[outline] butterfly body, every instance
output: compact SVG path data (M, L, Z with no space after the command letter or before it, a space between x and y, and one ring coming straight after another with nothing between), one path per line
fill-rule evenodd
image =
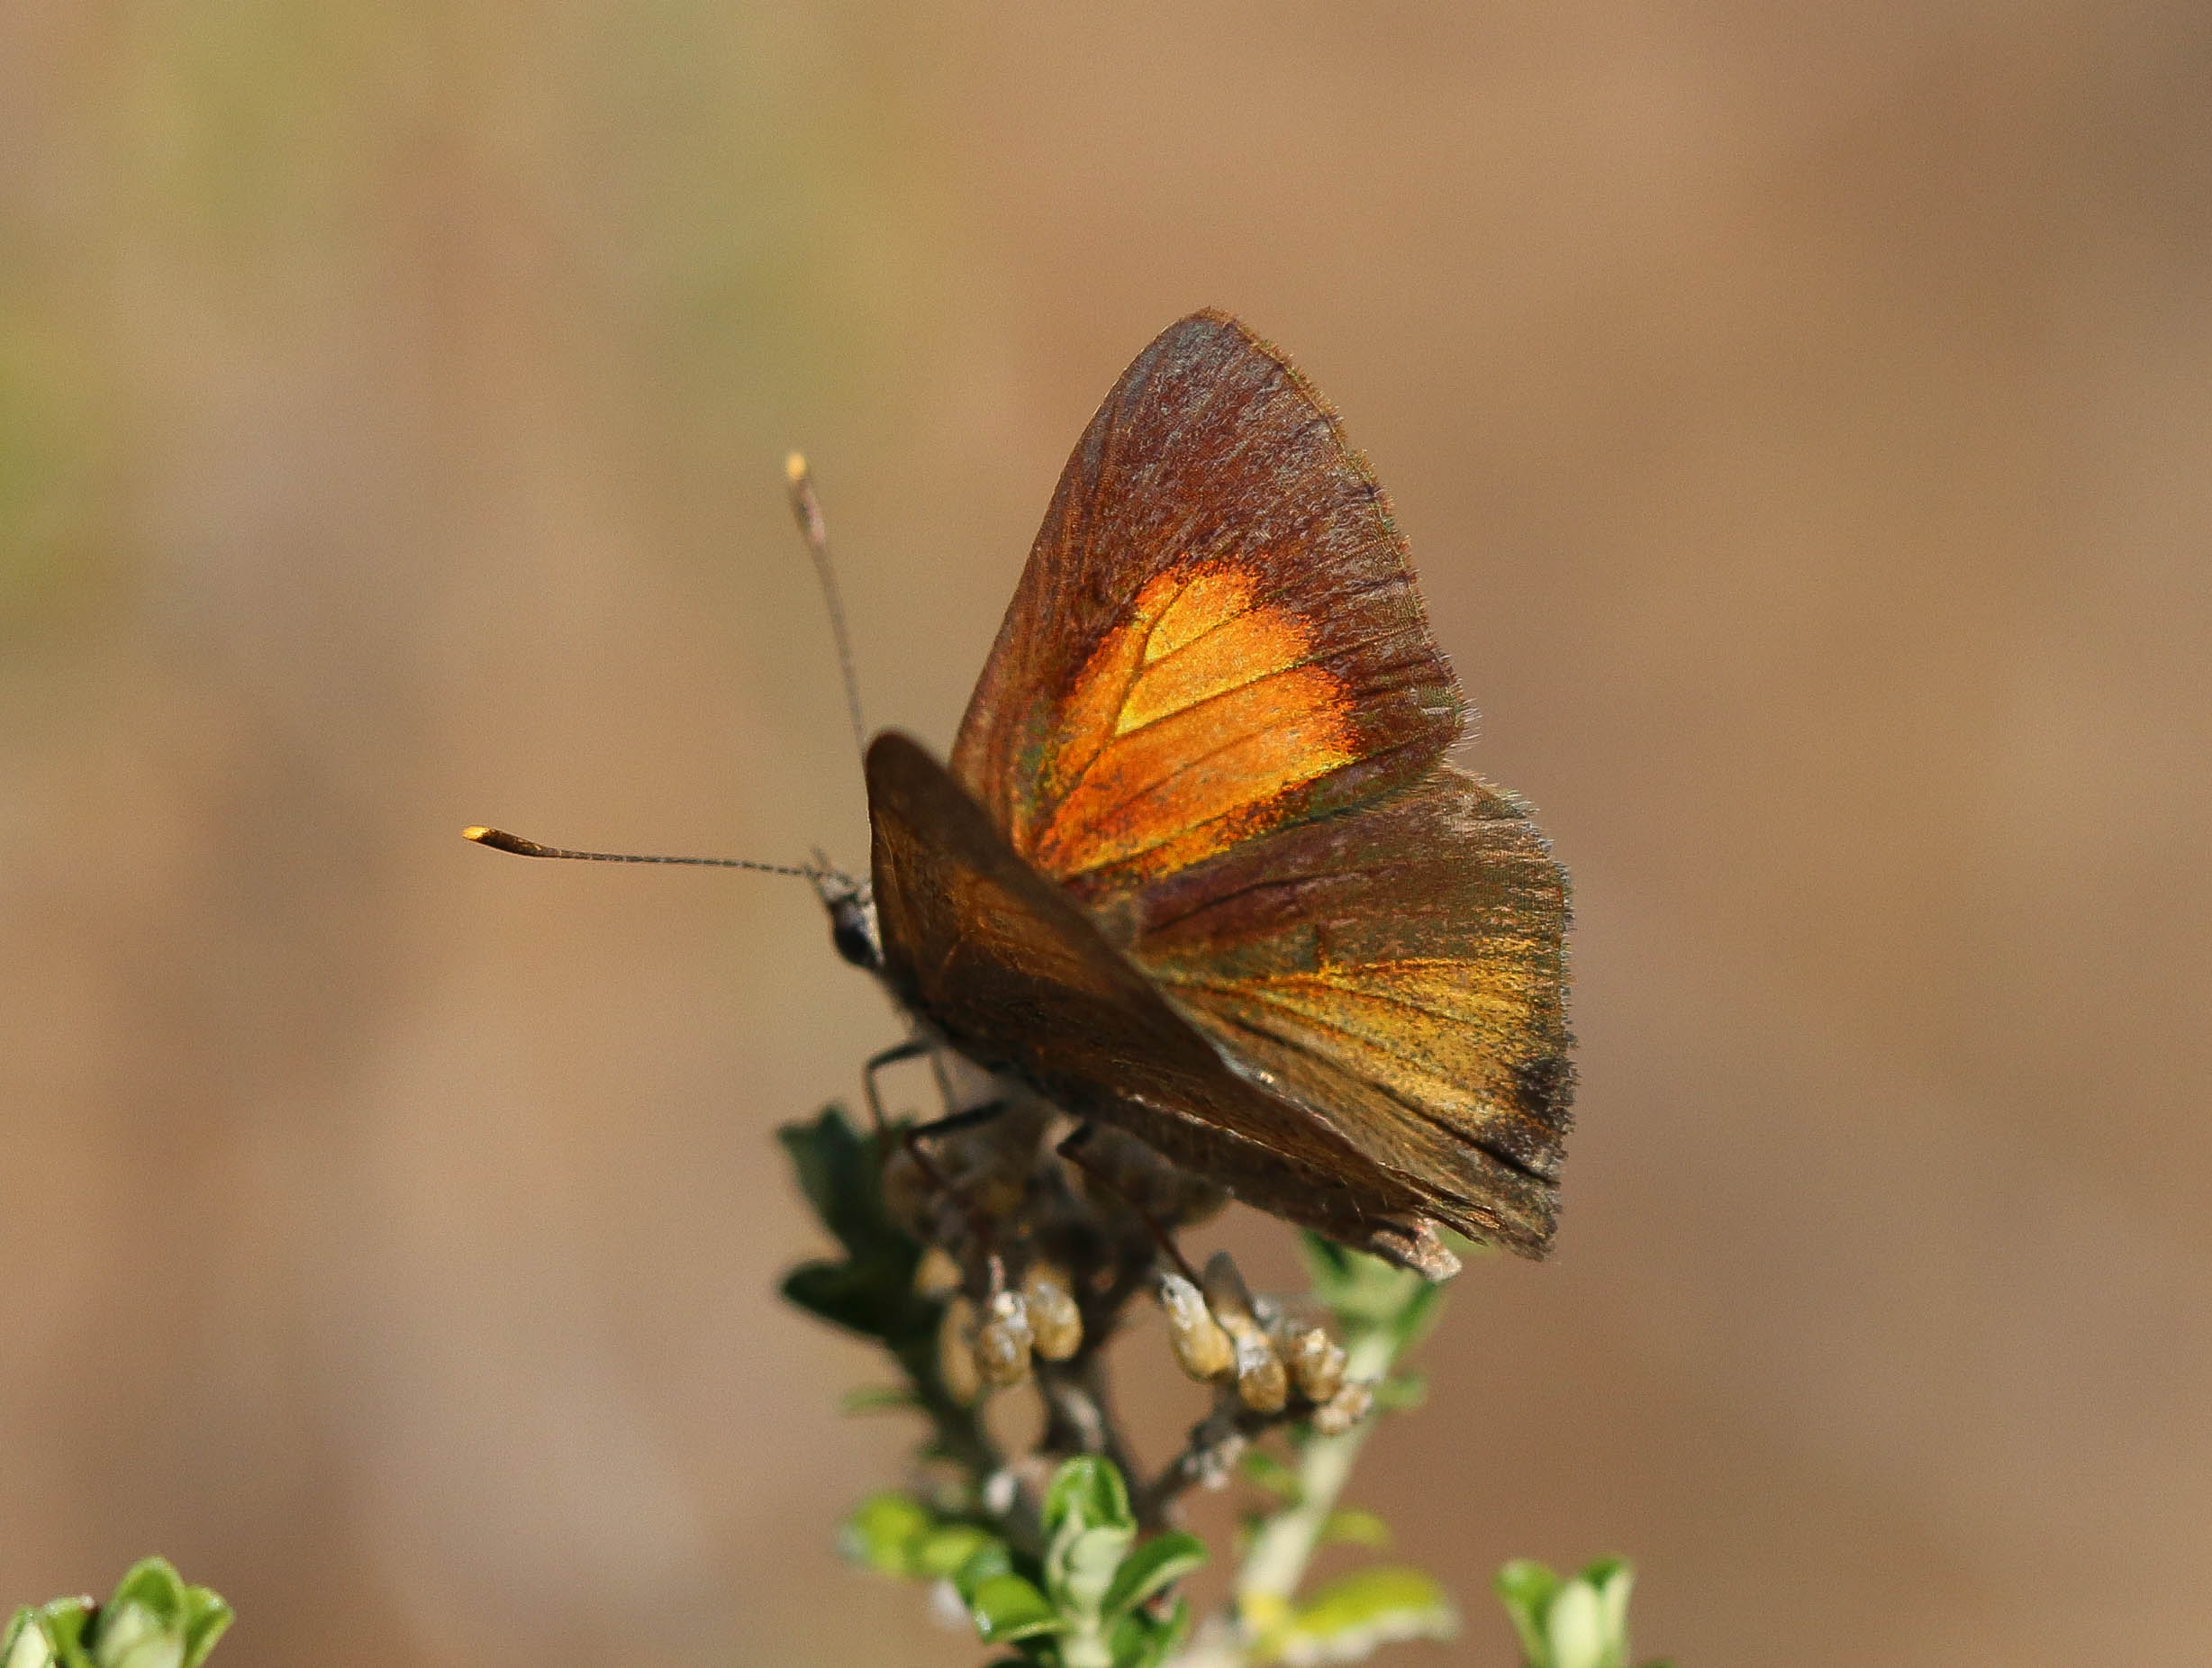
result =
M1262 1209L1439 1278L1456 1267L1439 1225L1541 1256L1552 1236L1572 1075L1564 1014L1565 878L1518 801L1443 761L1466 721L1456 681L1429 638L1407 556L1381 491L1312 386L1233 319L1203 313L1170 328L1127 371L1071 457L947 766L895 731L876 738L866 761L873 848L869 895L831 902L842 953L875 969L928 1033L987 1070L1013 1076L1076 1118L1112 1125Z

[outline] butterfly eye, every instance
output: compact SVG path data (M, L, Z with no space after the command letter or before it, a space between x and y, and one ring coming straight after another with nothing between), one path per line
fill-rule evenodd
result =
M839 921L833 927L833 942L839 956L849 963L864 967L874 965L873 947L864 930L849 921Z
M883 966L875 907L864 891L857 891L829 896L825 900L830 914L833 943L839 956L848 963L867 971L877 971Z

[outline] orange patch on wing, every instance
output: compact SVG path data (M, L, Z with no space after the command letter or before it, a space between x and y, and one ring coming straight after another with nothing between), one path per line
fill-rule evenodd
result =
M1296 666L1310 640L1301 622L1278 611L1262 609L1241 612L1161 657L1148 657L1131 686L1115 722L1115 735L1125 735L1211 699L1275 677L1308 675L1307 684L1318 678L1329 687L1312 691L1318 696L1334 699L1336 679L1317 668Z
M1353 761L1355 739L1339 676L1304 661L1314 634L1310 623L1288 611L1256 602L1256 576L1235 563L1212 563L1157 575L1133 599L1128 617L1101 640L1075 680L1048 751L1038 811L1015 830L1017 847L1047 872L1064 878L1141 857L1156 872L1182 866L1266 824L1269 805L1292 790Z
M1248 570L1225 563L1204 567L1183 576L1161 574L1146 588L1148 595L1158 586L1166 599L1148 633L1143 658L1147 665L1173 654L1245 612L1251 605L1254 583Z

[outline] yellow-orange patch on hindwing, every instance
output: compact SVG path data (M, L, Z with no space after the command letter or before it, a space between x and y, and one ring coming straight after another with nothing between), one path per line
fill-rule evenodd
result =
M1241 563L1221 561L1181 567L1154 576L1132 601L1128 616L1103 638L1078 674L1047 747L1036 811L1016 830L1016 846L1047 873L1065 878L1136 860L1155 874L1183 866L1267 825L1271 807L1292 790L1354 761L1355 739L1345 683L1337 674L1305 660L1316 634L1311 621L1259 599L1259 575Z
M1219 1015L1256 1028L1283 1045L1331 1062L1358 1079L1473 1128L1515 1101L1513 1066L1527 1058L1545 992L1520 956L1508 953L1484 958L1419 957L1356 965L1322 963L1308 969L1228 979L1172 968L1152 970L1167 988ZM1496 947L1508 952L1528 947L1503 941Z

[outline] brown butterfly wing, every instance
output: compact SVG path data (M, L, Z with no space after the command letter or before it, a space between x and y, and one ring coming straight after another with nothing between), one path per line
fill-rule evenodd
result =
M1565 876L1518 802L1447 765L1408 790L1359 813L1303 823L1146 887L1139 900L1128 953L1202 1030L1292 1099L1318 1108L1337 1132L1422 1194L1427 1210L1461 1230L1540 1256L1552 1236L1573 1079L1564 1013Z
M1349 807L1419 779L1463 730L1460 691L1426 629L1406 550L1382 492L1321 397L1279 354L1228 317L1207 312L1172 326L1138 357L1097 412L1066 466L955 745L951 768L1026 859L1092 899L1124 890L1299 819Z
M1445 1220L1535 1256L1549 1244L1571 1079L1563 1013L1565 878L1516 803L1440 762L1464 718L1457 684L1430 639L1406 551L1379 487L1317 391L1240 323L1204 313L1166 331L1125 372L1071 457L957 739L952 768L1022 860L1065 885L1111 945L1146 969L1240 1077L1266 1086L1277 1127L1251 1132L1265 1143L1328 1132Z
M978 1064L1020 1075L1072 1113L1122 1127L1183 1166L1218 1181L1258 1207L1440 1278L1456 1265L1422 1214L1423 1195L1331 1127L1239 1074L1134 965L1111 947L1066 893L1013 852L981 808L916 744L893 731L878 737L866 756L875 893L888 981L900 997Z

